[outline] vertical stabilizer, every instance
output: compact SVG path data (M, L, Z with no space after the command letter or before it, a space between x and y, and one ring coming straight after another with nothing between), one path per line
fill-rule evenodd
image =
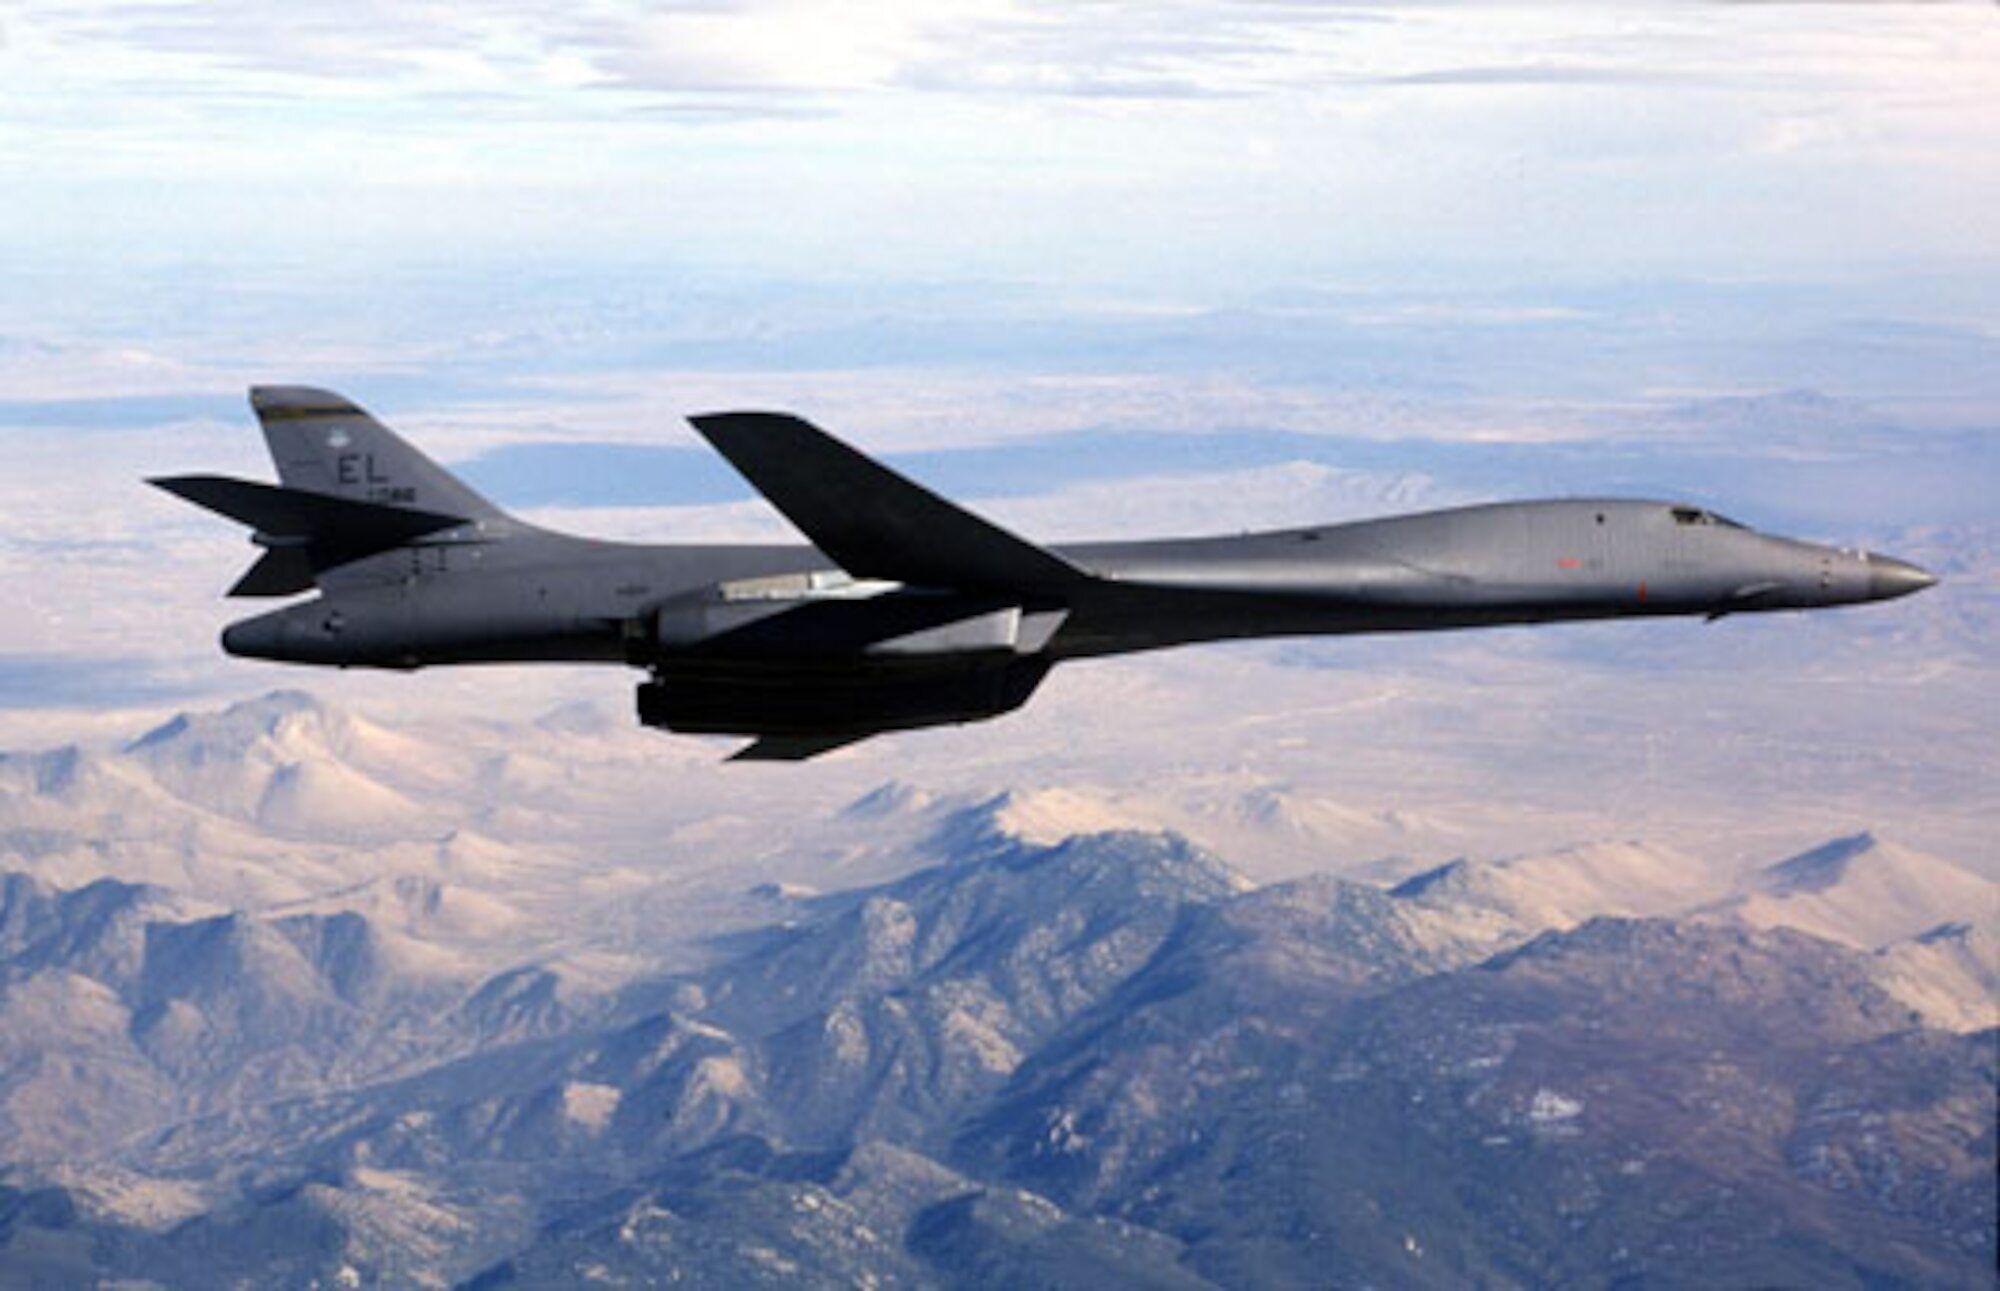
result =
M434 512L476 520L501 517L499 509L353 403L330 391L302 386L256 386L250 390L250 403L259 419L282 483L288 488L336 496L352 501Z

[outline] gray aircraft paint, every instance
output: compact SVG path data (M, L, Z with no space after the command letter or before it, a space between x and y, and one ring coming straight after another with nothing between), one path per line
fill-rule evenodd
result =
M695 428L816 545L634 545L545 531L511 517L339 395L304 387L257 387L251 393L283 487L204 476L154 480L160 487L250 525L267 554L232 594L273 596L318 587L319 596L229 626L222 645L231 654L309 664L403 668L486 662L621 662L651 673L639 694L640 720L674 730L758 736L739 757L803 758L879 732L993 717L1023 704L1050 667L1067 660L1233 638L1422 630L1644 616L1726 614L1848 605L1906 595L1935 581L1908 562L1766 535L1685 504L1616 498L1515 502L1240 536L1039 547L965 511L792 416L767 412L694 417Z

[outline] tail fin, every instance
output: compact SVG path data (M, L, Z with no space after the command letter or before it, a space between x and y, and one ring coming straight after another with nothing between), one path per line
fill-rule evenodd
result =
M305 387L253 387L250 394L283 486L211 476L168 477L149 481L186 500L246 524L266 553L229 591L231 596L285 596L334 579L378 580L383 571L366 572L359 562L464 525L478 535L460 541L492 541L484 522L506 520L503 512L354 404L331 392Z
M363 502L415 509L478 520L502 518L503 512L356 405L331 391L299 386L260 386L251 388L250 401L261 425L281 480L287 488Z

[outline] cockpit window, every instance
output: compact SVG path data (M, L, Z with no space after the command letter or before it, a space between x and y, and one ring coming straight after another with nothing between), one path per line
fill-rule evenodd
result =
M1677 525L1690 526L1717 526L1736 529L1741 529L1745 527L1739 523L1705 510L1692 507L1674 507L1671 512Z

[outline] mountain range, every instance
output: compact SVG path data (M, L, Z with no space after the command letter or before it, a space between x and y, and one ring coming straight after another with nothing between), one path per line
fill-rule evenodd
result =
M1141 826L1083 787L1039 786L968 798L887 784L790 836L840 882L815 887L704 856L743 838L726 830L666 848L653 886L636 886L623 859L591 863L565 822L591 795L567 787L562 742L613 739L567 713L506 756L434 757L423 737L283 695L169 722L122 748L7 755L0 770L0 1266L16 1281L202 1285L700 1284L1135 1285L1989 1285L1995 1250L1995 885L1893 841L1855 834L1739 874L1646 841L1599 842L1424 868L1391 886L1323 873L1258 885L1183 836ZM701 924L661 922L658 951L546 911L550 891L592 887L637 915L683 903ZM124 858L144 861L149 878L103 876Z

